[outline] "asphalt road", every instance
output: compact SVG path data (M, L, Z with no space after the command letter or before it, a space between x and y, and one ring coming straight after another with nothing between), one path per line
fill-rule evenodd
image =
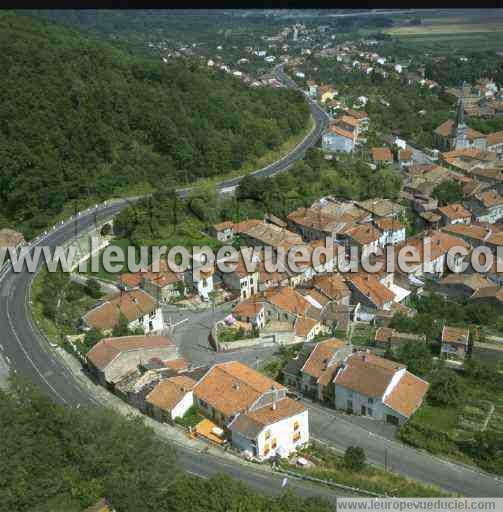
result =
M357 445L363 448L369 461L383 467L387 464L388 469L406 476L412 479L439 486L449 492L456 493L471 497L503 497L503 480L499 480L474 468L453 463L444 459L435 457L425 451L419 451L390 438L386 433L377 433L375 428L364 428L355 421L341 413L308 402L311 436L329 445L335 446L342 451L349 446Z
M60 358L43 338L32 322L28 310L30 298L30 287L35 275L26 271L15 274L10 267L0 273L0 349L3 371L6 360L13 372L29 380L56 402L64 406L101 406L100 402L95 398L89 390L81 386ZM194 453L179 447L178 456L182 467L191 473L205 479L217 473L226 473L246 483L259 492L275 495L280 493L283 477L272 475L250 467L223 461L207 455ZM46 235L32 242L32 246L44 245L53 249L75 236L76 226L79 232L91 227L99 219L110 218L136 198L130 200L119 200L99 206L93 210L87 211L52 230ZM283 159L256 172L255 175L268 176L287 169L296 161L302 158L306 150L316 143L324 128L325 117L322 111L311 104L311 109L316 122L315 129L299 146ZM337 495L332 489L315 486L305 481L289 479L288 487L303 497L321 496L334 503ZM235 178L218 185L219 190L237 186L241 178ZM188 189L178 191L182 197Z
M80 385L59 357L43 339L31 322L28 311L30 285L35 275L27 272L15 273L10 269L0 272L0 349L2 357L16 373L30 380L56 402L66 406L101 406L95 397ZM427 454L410 459L410 450L396 442L387 446L390 458L395 462L393 468L405 475L427 481L434 481L437 485L461 494L484 496L503 496L502 482L485 475L480 475L469 468L449 463L443 464L443 471L432 471L436 466L437 459ZM245 482L258 491L276 494L280 477L268 475L266 479L259 471L242 465L216 461L203 454L195 454L179 449L180 462L184 468L204 478L219 472L225 472ZM53 248L74 237L76 223L79 232L95 224L95 216L102 219L113 216L131 201L117 200L100 206L94 211L88 211L58 227L33 243ZM373 451L383 450L385 441L378 438L369 441L365 438L369 432L351 427L353 437L347 438L347 428L340 427L333 418L318 420L316 414L311 413L313 432L326 434L334 445L342 447L349 442L365 443L370 459L379 458ZM268 176L286 169L297 159L301 158L306 149L317 141L327 119L325 114L311 104L317 125L312 137L279 163L259 171L263 175ZM315 487L303 481L293 481L291 485L300 496L309 497L316 495L334 501L337 493L327 488ZM280 66L276 71L281 78L282 72ZM219 187L224 188L230 186L227 182Z

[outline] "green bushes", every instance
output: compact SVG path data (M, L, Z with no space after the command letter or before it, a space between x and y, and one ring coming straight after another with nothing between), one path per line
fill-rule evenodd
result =
M191 406L184 415L183 417L178 417L174 419L175 423L185 427L195 427L203 418L195 406Z
M445 495L440 489L413 481L389 471L382 470L369 465L359 466L354 470L348 464L346 457L341 457L329 448L317 443L311 443L309 447L303 450L301 454L316 465L313 468L302 470L311 476L324 480L330 480L336 483L353 487L384 495L406 497L436 497ZM357 459L361 463L362 459L360 449L353 446L350 451L352 460ZM355 449L357 454L355 458Z

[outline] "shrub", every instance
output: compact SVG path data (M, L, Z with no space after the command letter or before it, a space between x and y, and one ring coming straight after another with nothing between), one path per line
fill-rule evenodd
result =
M462 394L462 385L458 376L451 370L445 368L434 372L433 377L427 397L430 402L435 405L446 406L458 404Z
M351 446L346 449L344 456L344 465L349 469L353 471L360 471L364 469L365 465L365 455L364 451L361 447L357 446Z

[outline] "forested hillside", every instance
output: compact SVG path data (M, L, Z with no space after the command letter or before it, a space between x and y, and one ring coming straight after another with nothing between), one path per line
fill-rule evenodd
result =
M166 189L204 177L211 177L240 167L243 163L279 146L285 139L300 132L307 125L308 108L300 93L287 90L250 89L237 80L218 71L210 71L197 63L177 60L166 64L127 55L115 48L65 28L5 11L0 16L0 91L0 225L9 223L31 232L50 223L64 205L89 196L99 199L147 184L156 189Z
M256 512L328 512L332 508L317 499L305 501L291 495L271 499L258 495L240 483L223 475L206 481L183 473L176 460L176 453L138 420L125 419L110 411L63 408L55 405L47 398L18 381L8 393L0 392L0 512L80 512L104 496L109 498L118 512L219 512L223 511Z

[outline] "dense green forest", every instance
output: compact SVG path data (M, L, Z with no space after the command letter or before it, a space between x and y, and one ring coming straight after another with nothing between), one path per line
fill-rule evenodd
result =
M178 466L176 452L169 446L163 444L139 419L125 419L110 411L62 408L24 383L14 382L9 392L0 391L0 486L0 512L80 512L105 495L119 512L179 511L208 512L234 511L245 512L327 512L332 509L320 500L312 499L307 502L289 494L273 499L259 495L224 474L206 481L184 474Z
M285 219L291 211L301 207L308 207L319 198L328 195L334 195L343 198L359 200L378 197L397 199L401 186L401 178L391 169L372 170L365 162L350 158L326 161L321 150L312 148L307 151L305 159L297 163L287 172L268 178L247 175L240 183L234 197L219 197L213 187L198 187L192 191L187 199L182 200L174 194L161 191L123 210L115 219L115 230L137 247L144 245L182 245L188 248L194 245L208 245L216 249L219 244L216 240L203 235L202 231L217 222L228 220L238 222L248 218L262 218L268 212Z
M468 52L466 55L466 61L454 56L448 56L442 59L434 60L427 63L426 68L426 76L431 79L436 81L443 86L453 86L457 87L464 81L472 83L481 78L493 78L500 86L503 82L503 59L493 51L488 51L484 52Z
M3 51L0 55L0 91L0 225L13 224L23 228L28 235L50 223L66 204L75 203L81 198L104 198L127 191L150 189L169 189L177 184L191 182L200 177L212 177L234 169L277 147L286 139L301 132L307 124L309 114L307 105L300 93L284 89L250 89L237 80L218 71L210 72L195 61L176 61L168 63L128 55L118 49L65 28L4 11L0 16L0 43Z

